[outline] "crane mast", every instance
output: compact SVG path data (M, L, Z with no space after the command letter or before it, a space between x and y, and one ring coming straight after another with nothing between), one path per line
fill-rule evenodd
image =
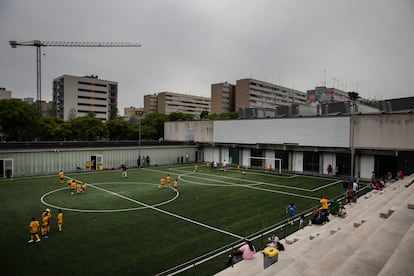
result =
M37 103L40 111L41 103L41 47L47 47L45 46L56 47L141 47L141 44L132 42L76 42L54 41L47 41L33 40L31 41L20 42L14 41L9 41L10 46L13 48L17 48L17 46L29 46L36 47L36 69L37 85L36 89L37 93Z

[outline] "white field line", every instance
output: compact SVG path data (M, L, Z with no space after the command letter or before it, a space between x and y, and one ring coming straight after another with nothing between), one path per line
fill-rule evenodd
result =
M41 202L47 206L58 209L62 209L63 210L76 212L93 213L110 213L119 212L134 211L139 210L146 209L148 208L144 206L131 208L115 209L104 209L100 210L94 209L78 209L63 207L51 204L45 201L45 198L49 195L56 192L63 190L68 190L68 187L63 187L65 188L61 188L53 190L45 194L41 197ZM172 199L152 205L154 207L156 207L164 205L169 203L177 199L179 195L177 192L174 197ZM150 183L138 183L141 184L146 184L158 186L156 184ZM96 183L101 185L104 184L114 184L112 183ZM132 182L122 182L122 184L129 184ZM65 177L68 178L70 177Z
M88 186L113 195L124 199L140 205L144 206L148 208L179 219L198 225L221 233L235 237L239 239L244 239L244 237L212 226L181 216L161 209L144 203L133 199L122 195L102 188L94 185L92 184L88 184Z

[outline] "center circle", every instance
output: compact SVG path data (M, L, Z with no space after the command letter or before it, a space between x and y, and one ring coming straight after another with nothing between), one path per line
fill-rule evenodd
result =
M45 198L50 195L56 192L63 190L68 190L67 186L62 188L59 188L48 192L43 195L40 200L45 205L50 207L67 211L79 212L90 213L105 213L122 212L140 210L144 209L153 208L167 204L175 200L179 197L179 193L177 192L174 197L166 201L151 205L145 204L147 206L136 207L132 208L112 209L104 209L100 210L92 209L84 209L68 208L51 204L51 203L46 202ZM159 185L151 183L127 182L112 182L108 183L103 183L89 184L89 186L93 188L95 186L111 184L125 184L132 185L130 184L149 185L153 185L157 187ZM116 196L116 192L106 191ZM126 196L121 196L124 198Z

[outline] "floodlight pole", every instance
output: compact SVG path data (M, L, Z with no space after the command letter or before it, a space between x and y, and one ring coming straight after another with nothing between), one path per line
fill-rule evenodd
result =
M141 154L141 125L142 117L144 113L143 111L136 111L136 115L138 115L139 129L138 149L138 158L140 158L139 164L141 165L140 167L144 164L141 164L141 159L142 161Z

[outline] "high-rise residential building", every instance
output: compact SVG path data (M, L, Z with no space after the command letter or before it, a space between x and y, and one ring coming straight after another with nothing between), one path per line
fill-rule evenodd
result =
M236 81L236 85L228 84L227 82L223 83L213 84L211 89L212 113L218 113L237 112L241 109L248 108L274 109L279 106L285 106L295 104L307 104L306 93L289 88L259 80L249 78L247 79L241 79Z
M11 99L12 93L11 91L4 89L6 88L0 87L0 100L7 99Z
M57 116L62 118L65 120L69 120L73 118L86 116L89 113L94 113L97 118L103 121L107 120L117 113L117 104L118 86L117 82L98 79L98 76L94 76L94 75L81 77L68 75L63 75L53 80L53 101L56 113Z
M178 112L190 115L200 115L204 111L210 112L210 106L211 102L210 98L198 96L183 94L176 93L172 92L161 92L157 94L145 95L144 98L144 111L146 114L156 112L168 115L169 114L174 112Z
M157 106L158 98L157 94L147 94L149 95L144 95L144 110L145 114L153 113L158 112Z
M211 113L216 114L234 112L235 110L235 90L236 86L227 82L222 83L211 84Z

